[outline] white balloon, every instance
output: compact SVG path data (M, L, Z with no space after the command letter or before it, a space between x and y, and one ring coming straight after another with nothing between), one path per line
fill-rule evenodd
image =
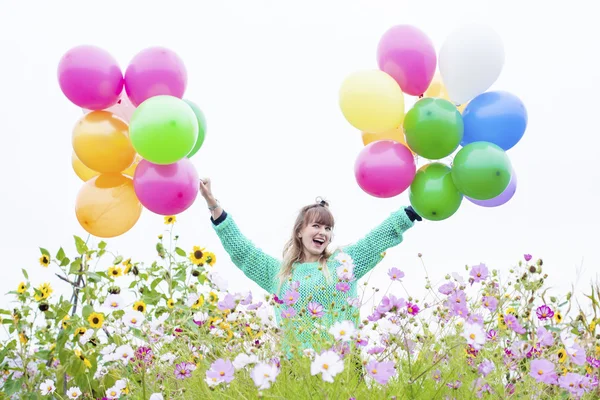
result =
M443 83L446 87L449 97L455 104L464 104L478 95L486 91L498 78L504 65L505 55L503 42L498 33L488 26L479 24L470 24L461 27L450 34L446 39L439 53L439 68Z

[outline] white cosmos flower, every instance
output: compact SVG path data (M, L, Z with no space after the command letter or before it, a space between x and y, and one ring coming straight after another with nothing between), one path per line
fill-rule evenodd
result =
M320 373L322 374L322 379L327 382L333 383L333 379L335 375L342 372L344 368L343 362L338 354L330 350L328 350L322 354L315 357L311 364L311 375L316 375Z
M477 350L478 350L485 344L486 338L486 334L479 324L465 323L464 328L463 334L461 335L467 339L467 343Z
M104 308L108 309L112 311L120 310L124 308L124 302L123 298L119 295L115 294L109 294L106 298L102 306Z
M68 389L66 393L67 398L72 399L77 399L82 394L81 390L77 387L72 387Z
M144 321L145 319L144 314L139 311L135 310L128 310L123 317L122 320L125 325L131 328L139 328Z
M116 348L114 355L114 360L120 360L126 365L127 365L130 359L134 357L134 353L133 349L130 345L126 344L120 346Z
M351 340L355 336L356 330L352 321L345 320L343 321L334 323L334 325L329 329L329 333L333 335L336 340L347 341Z
M259 390L265 390L270 388L272 383L274 383L279 372L279 371L275 365L264 363L259 363L251 371L250 375L255 384Z
M254 364L258 362L258 358L256 355L252 354L253 355L248 355L244 353L239 353L235 358L233 362L233 364L236 370L237 370L241 369L250 364Z
M54 383L52 380L48 379L46 380L40 384L40 391L43 396L45 396L49 394L54 392L56 388Z

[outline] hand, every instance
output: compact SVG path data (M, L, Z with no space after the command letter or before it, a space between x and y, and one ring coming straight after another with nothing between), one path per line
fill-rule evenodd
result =
M209 201L214 200L214 195L213 197L211 186L211 182L210 178L203 178L205 179L200 179L199 184L199 189L202 196L205 200Z
M411 221L414 222L415 220L420 221L422 221L422 217L411 207L413 206L409 206L405 208L405 212Z

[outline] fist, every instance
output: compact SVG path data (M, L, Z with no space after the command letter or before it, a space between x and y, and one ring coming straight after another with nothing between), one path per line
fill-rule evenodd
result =
M203 198L207 199L207 200L213 197L211 187L211 183L210 178L204 178L199 180L199 189L201 194Z

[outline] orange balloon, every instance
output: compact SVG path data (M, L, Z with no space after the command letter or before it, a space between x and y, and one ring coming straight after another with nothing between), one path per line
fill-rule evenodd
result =
M131 229L137 222L141 215L142 206L135 193L132 179L119 173L100 174L86 182L80 190L76 198L75 211L78 222L87 232L97 237L108 238L119 236Z
M73 151L71 161L73 170L76 174L82 181L86 182L92 178L99 175L99 172L91 170L91 169L84 165Z
M119 173L131 166L135 158L136 153L129 138L128 124L108 111L93 111L80 118L73 131L72 140L73 149L81 162L90 169L102 173Z
M126 170L122 171L122 174L129 176L133 178L135 171L137 167L142 159L142 157L137 154L136 154L134 162Z
M443 82L439 73L436 73L430 85L423 95L423 97L430 97L441 98L450 101L450 99L446 88ZM466 103L457 107L458 111L462 114L463 111L468 103Z
M410 148L406 142L406 141L402 125L400 127L381 133L371 133L363 132L362 135L363 144L366 146L370 143L380 140L392 140L402 144L406 146L413 154L415 154Z

